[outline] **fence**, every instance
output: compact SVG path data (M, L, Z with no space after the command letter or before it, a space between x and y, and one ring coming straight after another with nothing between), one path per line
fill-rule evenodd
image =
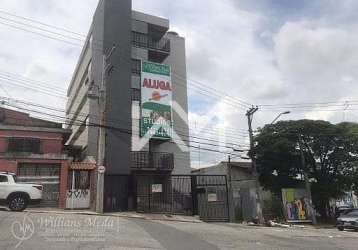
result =
M181 175L159 174L136 174L134 175L107 175L105 178L105 190L104 207L106 212L123 211L133 210L138 212L153 213L162 213L188 215L199 215L202 220L209 221L229 221L228 193L226 175Z

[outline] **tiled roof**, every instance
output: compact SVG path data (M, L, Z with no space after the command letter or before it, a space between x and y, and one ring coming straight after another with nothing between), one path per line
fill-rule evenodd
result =
M72 162L70 165L70 169L73 170L92 170L96 169L97 165L95 163L79 162Z

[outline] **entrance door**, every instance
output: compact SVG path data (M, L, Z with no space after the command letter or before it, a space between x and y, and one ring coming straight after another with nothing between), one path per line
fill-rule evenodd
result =
M60 164L36 164L25 163L19 164L17 177L18 182L29 183L34 183L43 185L43 198L39 206L48 207L58 207L59 195L60 171Z
M159 213L181 214L186 215L192 215L192 205L191 180L191 176L187 175L158 175L151 174L153 175L135 175L136 191L136 207L138 212Z
M201 219L205 221L229 221L228 192L226 180L226 176L211 176L207 175L205 176L196 176L196 192L198 204L198 212Z
M225 175L181 175L159 174L145 174L139 173L132 176L124 175L107 175L105 178L105 188L104 203L106 212L122 211L126 211L132 207L138 212L179 214L184 215L199 215L202 220L207 221L229 221L228 193L227 184Z
M87 170L70 170L68 177L68 184L66 202L66 208L71 209L85 209L90 207L90 199L91 195L90 188L91 183L90 182L90 178L91 172Z
M172 196L171 177L168 175L136 175L135 177L137 197L136 203L138 212L161 213L172 213Z

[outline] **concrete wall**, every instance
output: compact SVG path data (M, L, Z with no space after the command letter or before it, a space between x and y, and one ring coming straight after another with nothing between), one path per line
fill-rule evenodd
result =
M62 128L62 124L48 121L32 117L27 113L25 113L13 110L0 107L0 121L1 125L13 125L30 127L47 128Z
M92 28L90 32L90 36L92 41L91 45L92 55L91 85L91 89L93 93L99 95L99 90L101 86L102 80L103 60L103 56L104 24L104 1L100 1L93 18ZM87 156L93 156L97 161L98 146L98 142L99 128L91 125L88 129L88 135ZM100 120L99 99L93 98L89 100L89 122L93 124L100 124Z
M193 174L222 175L227 175L229 193L230 219L232 222L244 220L245 221L250 221L257 216L255 208L256 204L256 183L249 169L246 165L249 164L245 162L241 168L238 163L234 163L230 165L226 162L222 162L215 166L210 167L196 170L193 171ZM261 189L261 196L262 198L264 193L267 200L271 198L268 192L264 192Z
M104 24L104 1L100 1L94 15L92 24L88 33L85 45L83 48L73 75L68 91L68 95L69 99L67 103L66 112L67 119L84 120L88 114L88 122L94 124L98 124L100 123L98 106L99 102L98 98L88 98L89 90L93 95L98 95L102 79L102 68L103 63L102 58L103 54ZM97 141L99 130L97 126L90 126L84 130L81 125L76 124L67 126L74 131L68 141L69 144L79 146L86 147L87 156L97 157ZM87 85L83 83L87 80ZM90 62L90 66L88 69L87 67Z
M106 105L107 105L106 119L107 125L121 129L106 129L106 141L105 162L108 174L128 174L130 171L131 132L131 107L131 49L132 9L131 0L106 0L104 8L104 49L105 53L109 52L115 43L116 49L110 59L110 63L114 66L114 70L107 77L106 85L107 87Z
M40 139L40 152L44 154L62 154L63 142L62 134L59 134L44 132L18 131L6 130L0 130L0 153L5 153L7 152L8 140L10 138L18 137L23 138L33 138Z
M155 151L170 152L174 153L174 169L173 174L190 174L191 169L190 160L190 151L185 151L185 147L181 147L177 144L182 144L181 146L185 145L187 150L189 150L188 108L187 90L186 71L185 39L169 32L166 36L171 41L171 52L164 62L164 64L170 65L172 70L173 100L173 126L177 137L174 137L172 141L159 144Z
M132 19L135 20L141 21L146 23L150 23L150 24L162 27L165 27L167 30L169 27L169 20L167 19L156 16L151 15L136 11L132 11Z

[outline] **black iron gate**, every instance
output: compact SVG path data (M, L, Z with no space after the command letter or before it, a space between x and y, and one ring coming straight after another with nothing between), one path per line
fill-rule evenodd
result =
M196 197L198 209L198 214L202 220L207 221L229 221L229 214L228 195L227 180L225 175L199 175L195 177Z
M138 212L157 213L168 213L175 214L192 215L193 213L192 198L193 200L191 182L191 176L177 175L176 176L170 175L138 175L134 176L136 188L136 208Z
M207 221L229 221L228 193L226 175L181 175L159 174L136 174L126 176L106 176L105 183L105 195L104 199L105 211L109 212L114 211L135 210L138 212L153 213L161 213L187 215L199 215L202 220Z

